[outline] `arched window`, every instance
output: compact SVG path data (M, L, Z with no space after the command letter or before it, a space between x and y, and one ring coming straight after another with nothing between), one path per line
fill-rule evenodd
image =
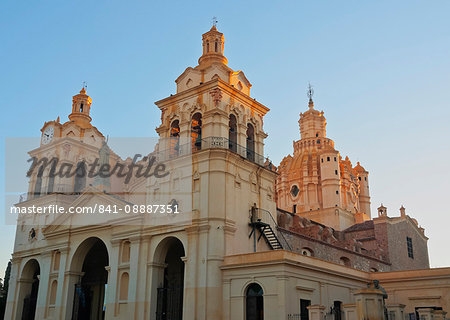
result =
M87 171L84 161L77 163L77 166L75 176L74 189L74 193L80 193L84 189L86 185L86 181Z
M218 43L219 42L215 41L215 52L218 52Z
M202 117L201 113L195 113L192 118L191 123L191 134L192 150L195 151L201 150L202 140Z
M229 118L229 149L235 152L237 151L237 120L235 115L231 114Z
M248 286L246 293L246 320L264 320L264 311L263 290L260 285L256 283L253 283Z
M121 260L122 263L126 263L130 261L130 241L124 241L122 245Z
M170 155L178 155L180 146L179 145L179 139L180 133L179 120L176 120L172 122L170 132Z
M250 124L248 124L247 127L247 146L246 144L247 152L247 159L254 161L255 159L255 146L254 127Z
M44 166L41 166L37 174L34 190L34 198L36 198L40 196L41 194L42 182L42 178L44 171Z
M79 112L83 112L83 107L84 107L83 103L80 104L80 108Z
M128 294L129 280L129 276L127 272L124 272L121 277L120 284L120 289L119 300L124 301L128 300Z
M206 53L210 52L209 51L209 41L207 41L206 44Z

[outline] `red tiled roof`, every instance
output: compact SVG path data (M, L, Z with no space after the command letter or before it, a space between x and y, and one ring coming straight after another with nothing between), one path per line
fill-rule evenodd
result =
M344 232L348 232L361 231L371 229L375 228L374 227L373 219L362 223L356 224L344 230Z

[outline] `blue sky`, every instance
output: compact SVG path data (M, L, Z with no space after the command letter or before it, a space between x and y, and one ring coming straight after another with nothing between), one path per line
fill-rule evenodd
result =
M176 92L174 80L189 66L195 66L201 53L201 34L210 29L212 16L218 16L218 29L225 34L225 52L231 68L243 71L253 85L251 95L272 110L265 118L266 152L276 163L292 151L292 141L299 139L298 114L307 109L306 87L309 81L314 85L316 109L324 110L328 122L327 133L343 156L348 155L353 162L359 161L369 171L373 214L382 201L390 215L398 215L398 208L403 204L411 215L426 229L432 266L450 266L446 245L450 211L446 201L450 190L450 172L448 168L450 153L449 135L450 67L450 1L424 1L251 1L203 2L181 1L27 1L3 0L0 4L0 62L1 150L4 155L4 137L37 137L44 122L59 117L64 121L70 112L72 96L80 90L83 81L88 81L88 92L93 99L92 114L94 125L106 135L121 137L142 137L155 136L155 127L159 125L160 115L153 102ZM2 224L0 230L0 277L12 252L15 228ZM4 158L2 154L0 173L4 181ZM0 183L0 192L4 194L4 183Z

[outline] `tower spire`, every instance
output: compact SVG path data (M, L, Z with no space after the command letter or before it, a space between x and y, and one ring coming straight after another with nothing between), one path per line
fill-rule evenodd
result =
M203 53L199 60L199 65L205 66L209 65L213 63L220 63L227 64L227 58L223 55L224 47L224 37L223 33L219 32L216 27L217 23L216 16L213 19L213 24L210 30L202 35L203 47Z
M314 108L314 103L312 98L314 94L314 91L312 86L309 82L308 87L307 95L309 99L309 108L312 109Z
M73 112L69 115L69 119L77 124L81 127L86 128L91 127L90 123L92 119L90 116L90 110L92 99L87 95L86 90L87 85L83 81L83 86L79 94L73 96L72 111Z

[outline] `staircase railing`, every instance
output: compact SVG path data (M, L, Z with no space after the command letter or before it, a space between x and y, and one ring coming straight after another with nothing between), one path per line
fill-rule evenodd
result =
M168 149L159 151L154 154L159 162L175 158L197 152L201 150L214 148L227 149L259 165L264 166L266 158L252 150L224 137L219 137L211 136L191 142L180 144L176 137L173 141L168 144L173 145Z
M250 220L251 224L259 225L269 225L275 231L277 236L281 238L282 238L284 243L281 243L283 247L286 246L286 249L292 251L292 250L288 242L282 233L278 231L278 225L276 221L270 212L267 210L255 207L250 208Z

